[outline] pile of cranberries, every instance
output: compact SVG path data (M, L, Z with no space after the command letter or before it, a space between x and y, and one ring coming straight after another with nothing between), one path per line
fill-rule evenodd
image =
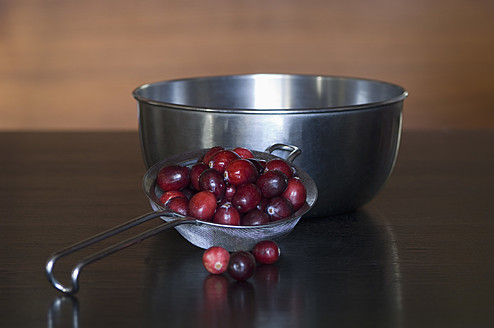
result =
M246 251L236 251L231 254L224 248L217 246L210 247L203 254L203 264L207 271L212 274L220 274L227 272L234 279L242 281L249 279L254 273L257 263L262 264L272 264L276 262L280 255L280 250L276 242L268 240L264 240L257 243L250 252Z
M171 165L161 168L158 173L156 181L163 193L160 199L164 207L183 215L193 217L199 220L221 224L237 226L242 225L248 226L264 224L289 217L306 202L306 188L291 165L281 159L272 159L267 161L255 158L249 149L238 147L231 150L216 146L211 148L192 166Z

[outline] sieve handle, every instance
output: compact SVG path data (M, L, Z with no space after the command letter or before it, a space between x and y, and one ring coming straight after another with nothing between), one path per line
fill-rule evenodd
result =
M169 211L158 211L145 214L94 236L63 249L52 254L48 259L45 267L47 278L54 287L64 293L69 294L74 294L78 292L79 288L79 275L82 269L87 265L100 259L133 245L157 234L163 231L182 224L197 224L197 220L181 216ZM71 282L72 286L69 287L65 286L54 277L53 270L55 263L60 258L80 250L115 235L160 216L173 216L178 218L172 221L164 223L118 243L112 245L83 259L74 266L71 275Z
M288 151L290 152L287 158L286 159L287 162L292 163L295 159L297 157L302 153L301 149L296 146L287 144L279 143L275 143L268 147L265 151L271 154L274 152L272 151L279 150Z

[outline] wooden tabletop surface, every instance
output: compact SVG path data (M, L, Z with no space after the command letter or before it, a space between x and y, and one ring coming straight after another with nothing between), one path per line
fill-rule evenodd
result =
M167 231L88 266L81 274L81 290L73 297L64 296L50 285L44 273L45 263L50 253L151 210L140 187L144 169L137 132L45 133L0 132L0 327L182 327L191 326L214 327L329 327L491 327L494 323L494 259L493 191L494 181L494 131L404 131L396 169L383 191L372 201L356 212L330 218L303 218L290 235L280 243L282 256L277 264L258 268L254 277L242 284L225 277L210 277L201 265L202 250L190 244L174 230ZM67 281L70 268L79 258L72 256L56 265L56 273L59 280Z
M382 80L403 86L411 96L406 100L404 128L415 129L456 128L494 128L492 87L494 83L494 19L494 0L380 0L376 1L360 0L333 1L323 0L250 0L246 1L162 0L158 1L108 0L61 1L45 0L1 0L0 7L0 130L108 130L135 129L135 102L130 93L139 85L162 80L215 75L255 73L297 73L323 75L341 75Z

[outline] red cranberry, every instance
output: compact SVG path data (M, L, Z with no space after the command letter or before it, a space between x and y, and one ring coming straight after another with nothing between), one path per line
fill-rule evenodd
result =
M215 195L209 191L200 191L191 198L189 202L188 209L189 215L199 220L206 221L211 221L214 215L216 208L217 203Z
M167 202L166 207L175 212L180 214L184 216L188 216L188 199L183 197L174 197Z
M256 181L258 176L258 171L256 167L249 161L245 159L239 159L233 161L229 163L224 172L225 181L229 182L232 185L237 186L241 185L245 183L252 183Z
M218 206L213 218L213 222L219 224L232 225L236 225L236 226L240 225L241 219L240 215L237 209L229 202L224 202Z
M181 190L181 192L185 195L188 200L190 200L192 197L197 191L195 190L190 186L188 187L187 187Z
M206 250L203 254L202 261L203 259L203 264L207 271L213 274L220 274L224 272L228 269L228 265L230 258L230 253L225 249L221 247L217 246L213 246Z
M160 188L164 191L175 190L180 190L186 187L189 183L189 170L186 166L173 165L169 165L171 166L166 166L160 169L157 176L157 183Z
M261 199L261 193L259 189L256 185L251 183L248 183L237 187L237 190L232 200L233 205L238 209L240 213L246 213L253 209L255 209Z
M220 146L215 146L211 148L203 155L202 162L206 164L207 165L209 165L209 163L213 156L218 152L224 150L224 148Z
M249 279L254 273L256 264L254 256L250 252L244 251L238 251L231 254L230 259L228 266L228 272L232 278L237 280L242 281Z
M268 214L257 209L253 209L244 215L241 220L241 225L246 226L253 226L262 225L270 222L270 218Z
M289 179L293 177L293 169L291 165L290 165L285 161L281 159L271 159L273 160L269 160L266 164L265 171L272 171L277 170L283 172L286 176Z
M258 243L253 247L252 252L257 262L261 264L271 264L275 263L278 259L280 255L280 250L276 242L268 240L266 240Z
M213 156L209 162L209 167L214 169L223 174L226 167L229 163L235 160L240 158L237 154L230 150L223 150L218 152Z
M253 154L252 153L249 149L241 147L237 147L232 150L232 151L239 155L242 159L247 159L254 158Z
M267 205L269 201L269 199L268 198L262 197L260 201L256 207L259 211L263 212L267 212Z
M226 182L225 192L225 196L224 194L223 200L231 202L235 193L236 193L236 187L227 183Z
M203 171L204 172L207 169L209 169L209 166L204 163L198 163L193 165L190 169L189 176L190 174L190 182L192 186L196 191L200 191L199 181L199 177Z
M258 171L258 173L259 175L263 173L264 171L265 165L266 163L267 162L252 158L248 158L247 160L251 162L256 168Z
M173 198L178 197L186 198L186 196L183 192L175 190L172 190L164 192L160 198L161 203L166 206L169 200Z
M223 197L225 193L225 183L222 174L214 169L210 168L201 173L199 180L199 190L208 190L212 192L215 196L217 201L220 201Z
M286 189L282 195L287 200L292 204L294 211L298 210L306 201L306 196L307 192L305 187L301 180L297 177L296 177L289 180Z
M293 215L293 208L290 202L284 198L279 196L280 197L275 197L269 200L268 204L267 205L267 213L270 215L271 221L275 221L289 217L292 213Z
M285 190L287 186L287 178L285 174L280 171L267 171L260 175L257 180L256 184L259 188L264 198L272 198L281 195Z

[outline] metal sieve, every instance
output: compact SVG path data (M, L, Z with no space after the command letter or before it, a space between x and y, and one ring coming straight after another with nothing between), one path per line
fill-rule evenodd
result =
M155 235L160 232L174 227L184 238L194 245L204 249L214 246L220 246L231 252L241 250L250 250L257 242L268 239L278 241L290 233L303 215L310 210L316 201L318 193L315 183L307 173L293 164L293 160L302 152L298 147L284 144L273 144L264 152L252 151L256 159L268 160L281 157L273 155L273 151L286 151L290 152L286 160L294 167L296 174L303 182L307 190L306 203L291 216L285 219L258 226L238 226L224 225L201 221L190 217L185 217L164 208L159 200L162 192L156 184L156 178L160 168L174 164L192 166L208 149L203 149L174 156L157 163L148 169L143 178L143 189L150 202L153 212L148 213L54 253L48 259L46 265L46 273L49 281L57 289L65 293L75 294L79 289L79 274L85 266L100 259ZM72 286L68 287L59 282L54 276L53 271L55 263L58 259L155 218L160 218L166 222L155 227L95 253L83 259L74 266L71 275Z

